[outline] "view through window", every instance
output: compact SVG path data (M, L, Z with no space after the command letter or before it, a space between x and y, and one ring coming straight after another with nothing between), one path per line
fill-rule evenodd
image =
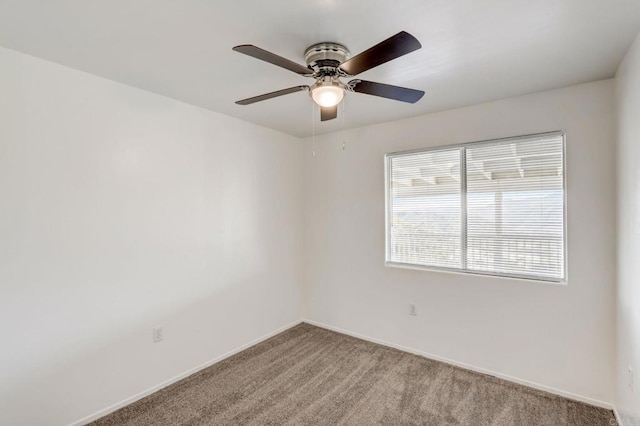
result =
M562 133L546 134L467 144L427 150L390 154L386 155L387 177L387 264L423 267L560 282L565 280L564 137Z

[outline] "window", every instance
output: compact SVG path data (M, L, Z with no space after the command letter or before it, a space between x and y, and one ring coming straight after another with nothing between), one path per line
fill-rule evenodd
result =
M565 231L564 134L557 132L546 134L472 143L433 149L389 154L386 157L387 231L386 263L391 266L410 266L558 282L565 281Z

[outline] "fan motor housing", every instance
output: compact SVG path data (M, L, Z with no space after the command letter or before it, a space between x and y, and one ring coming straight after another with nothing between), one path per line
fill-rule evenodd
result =
M305 62L316 71L324 69L335 69L342 63L349 59L350 53L346 47L340 44L332 42L324 42L315 44L306 49L305 54Z

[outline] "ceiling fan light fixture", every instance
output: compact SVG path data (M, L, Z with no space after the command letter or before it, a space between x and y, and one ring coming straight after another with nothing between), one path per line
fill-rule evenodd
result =
M344 96L344 90L341 84L338 82L324 81L326 82L319 82L312 86L310 94L313 100L321 107L332 107L338 105L342 100Z
M301 76L314 79L314 85L300 85L236 101L237 105L247 105L302 91L308 91L313 101L321 107L320 116L321 122L337 118L338 106L342 101L347 91L410 103L415 103L423 97L424 91L358 79L353 79L345 84L340 78L350 78L421 48L420 42L413 36L405 31L401 31L353 57L344 45L333 42L323 42L314 44L306 49L304 57L306 66L282 57L253 45L245 44L233 47L234 51L277 66L295 73Z

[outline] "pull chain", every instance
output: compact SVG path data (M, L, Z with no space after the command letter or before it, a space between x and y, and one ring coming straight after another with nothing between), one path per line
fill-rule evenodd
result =
M343 111L342 113L344 126L343 124L343 135L342 150L345 151L346 149L346 142L344 139L345 135L346 137L347 121L347 113L346 100L347 96L344 96L343 101Z
M316 156L315 145L315 102L312 101L312 128L312 156L314 157Z

